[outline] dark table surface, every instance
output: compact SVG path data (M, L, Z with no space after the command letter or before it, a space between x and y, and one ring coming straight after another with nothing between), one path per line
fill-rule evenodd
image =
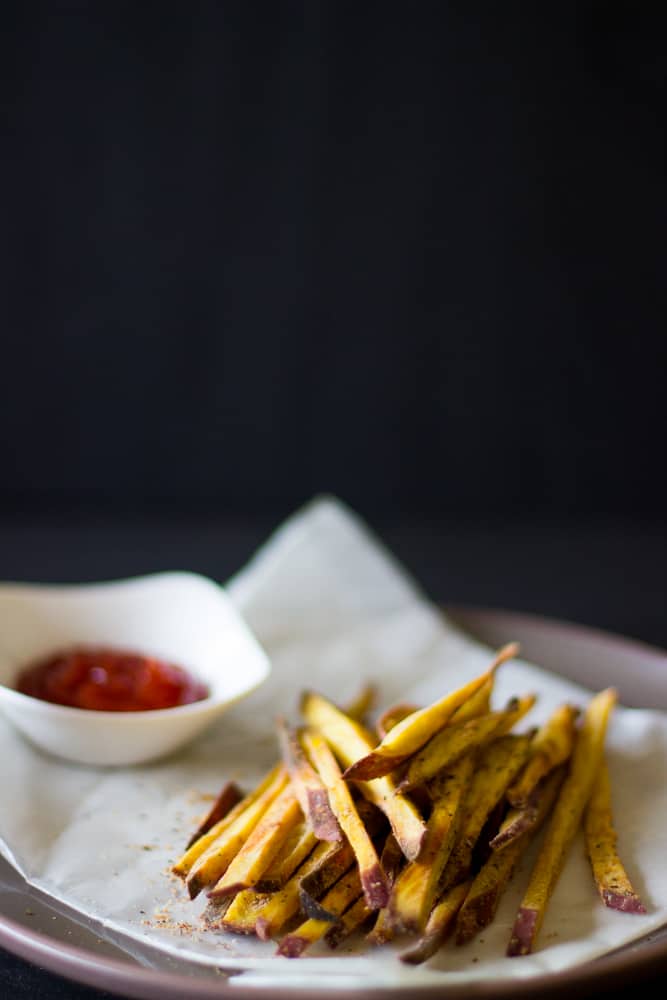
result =
M604 522L587 523L426 521L411 519L375 522L376 530L432 596L448 604L467 604L532 612L604 628L667 648L667 533L662 523ZM241 567L275 524L268 519L193 517L125 517L112 518L21 516L0 518L0 577L9 581L74 582L107 579L170 569L191 569L223 581ZM90 1000L110 995L75 985L0 951L0 997ZM646 996L662 990L662 980L646 980L641 989Z

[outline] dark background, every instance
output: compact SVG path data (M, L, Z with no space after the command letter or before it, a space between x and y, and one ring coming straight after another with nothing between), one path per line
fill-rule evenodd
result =
M225 580L287 513L318 491L333 491L361 510L433 595L443 600L515 608L575 619L667 645L665 421L665 20L663 4L600 2L549 4L322 2L7 2L0 9L0 304L0 578L83 581L182 566ZM15 997L93 996L2 953L0 989Z
M333 490L371 517L386 515L661 518L666 509L664 416L665 308L664 19L657 4L279 3L114 3L5 3L0 55L4 128L0 254L4 346L0 366L0 505L4 511L184 511L281 516L317 490Z

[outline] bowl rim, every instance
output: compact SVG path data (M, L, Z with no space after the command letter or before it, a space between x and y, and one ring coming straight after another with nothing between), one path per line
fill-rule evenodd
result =
M120 578L72 583L55 583L0 581L0 597L8 591L36 591L42 593L53 593L59 596L75 595L83 591L114 589L173 578L193 580L206 586L211 592L220 595L236 612L241 626L247 637L255 647L263 666L263 670L256 679L231 695L211 692L206 697L190 703L165 708L135 711L112 711L88 709L62 705L25 694L0 681L0 699L29 707L31 711L42 711L64 719L70 719L106 721L115 720L119 725L176 716L185 717L226 707L255 690L267 679L271 672L271 662L263 647L242 616L234 607L223 585L203 574L188 570L168 570Z

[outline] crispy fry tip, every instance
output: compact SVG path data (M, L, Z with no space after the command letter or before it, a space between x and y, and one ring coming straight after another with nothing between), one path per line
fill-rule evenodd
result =
M343 838L342 833L336 818L331 809L326 789L316 789L310 788L307 792L308 817L309 817L313 832L319 840L330 842L340 842Z
M290 959L300 957L307 947L310 942L296 935L287 935L281 942L276 952L276 955Z
M635 893L629 893L617 892L605 889L600 895L605 905L609 908L627 913L642 914L647 913L646 909L638 895Z
M388 904L390 893L388 882L385 874L378 863L370 868L360 873L361 884L368 907L373 910L383 908Z
M508 957L517 957L531 953L533 942L536 936L538 928L538 911L530 908L520 907L513 928L511 938L506 953Z
M255 932L260 939L264 941L270 940L270 923L266 918L258 917L255 923Z

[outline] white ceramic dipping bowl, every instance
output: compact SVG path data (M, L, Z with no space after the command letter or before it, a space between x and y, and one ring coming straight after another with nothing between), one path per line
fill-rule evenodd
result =
M89 765L132 765L158 758L180 747L201 732L226 709L261 684L271 671L267 657L221 587L205 577L186 572L170 572L110 583L65 586L0 584L0 711L36 746L62 758ZM183 667L209 687L209 698L176 708L137 712L104 712L59 706L13 691L18 673L25 666L51 654L80 645L109 647L151 654Z

